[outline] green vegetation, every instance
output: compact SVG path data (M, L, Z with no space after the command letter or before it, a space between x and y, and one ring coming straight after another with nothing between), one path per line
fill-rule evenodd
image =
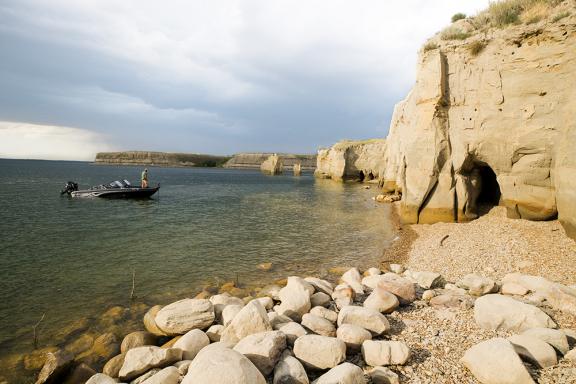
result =
M482 41L473 41L468 47L469 51L471 55L476 56L487 46L486 42Z
M561 3L563 0L505 0L491 3L488 9L476 17L482 17L482 21L493 26L501 28L514 24L518 24L522 22L528 24L540 21L550 15L552 9Z
M435 42L429 41L424 45L423 50L424 52L428 52L428 51L437 49L439 46Z
M471 34L467 32L462 31L461 29L453 26L450 26L442 31L440 36L442 40L464 40L471 36Z
M559 21L566 17L570 16L570 12L566 11L558 14L552 19L552 23L553 21L554 23Z
M466 18L466 14L462 13L457 13L453 15L451 19L452 23L453 23L459 20L464 19Z

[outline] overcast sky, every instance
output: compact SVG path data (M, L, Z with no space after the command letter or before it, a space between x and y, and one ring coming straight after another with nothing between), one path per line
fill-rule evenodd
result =
M394 104L404 98L414 82L417 51L426 39L448 24L456 11L473 14L487 6L489 0L408 0L396 1L372 0L38 0L2 0L0 6L0 157L90 159L99 150L152 150L228 154L244 151L264 151L309 153L342 139L362 139L386 136Z

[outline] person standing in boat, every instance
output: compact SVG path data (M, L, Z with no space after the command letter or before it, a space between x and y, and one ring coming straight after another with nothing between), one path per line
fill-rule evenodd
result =
M141 187L144 188L148 188L148 170L149 169L145 168L141 175Z

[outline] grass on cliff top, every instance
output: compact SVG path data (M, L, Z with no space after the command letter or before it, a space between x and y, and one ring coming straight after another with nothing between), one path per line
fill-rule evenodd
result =
M338 142L334 145L335 148L356 145L362 145L371 144L384 143L386 139L377 139L357 140L351 140L345 139Z
M487 10L481 13L476 17L477 21L496 27L501 28L514 24L519 24L523 22L527 24L533 23L541 20L549 16L552 12L553 8L562 3L562 0L503 0L496 2L492 2Z

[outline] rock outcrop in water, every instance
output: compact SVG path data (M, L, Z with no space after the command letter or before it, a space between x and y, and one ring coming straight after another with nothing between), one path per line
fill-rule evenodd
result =
M260 169L263 173L271 175L278 175L282 173L283 169L283 165L282 161L278 155L274 154L270 156L261 164Z
M253 169L259 169L264 161L270 157L274 153L240 153L234 155L231 159L224 164L224 168ZM292 169L295 164L300 163L303 170L314 170L316 166L316 155L283 154L278 154L279 157L283 165L283 169Z
M97 153L95 160L95 164L120 165L138 165L153 166L176 167L213 167L222 166L231 157L199 154L175 153L140 151L126 151L124 152L103 152Z
M416 83L406 99L396 105L384 151L369 154L369 162L375 165L374 177L378 177L387 192L402 192L401 214L404 221L410 223L431 223L441 221L468 221L478 216L480 206L505 205L510 217L538 220L558 218L572 237L576 236L576 140L576 17L566 10L573 9L573 2L564 2L562 6L551 9L541 21L499 29L486 27L479 18L461 20L451 26L449 31L459 31L459 35L451 40L445 31L432 38L420 52ZM356 149L338 144L332 148L319 151L317 174L335 179L357 178L362 166L354 165L360 160Z
M342 141L327 149L322 149L318 151L317 162L317 167L315 174L317 177L338 180L351 180L368 181L378 179L382 176L385 166L386 141L382 139L374 139L365 141Z

